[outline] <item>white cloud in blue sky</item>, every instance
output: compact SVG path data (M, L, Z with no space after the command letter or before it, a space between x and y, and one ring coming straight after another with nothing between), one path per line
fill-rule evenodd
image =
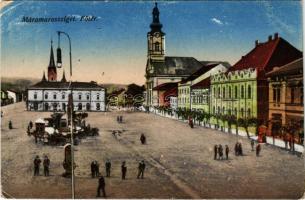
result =
M219 25L223 25L224 24L221 20L214 17L214 18L211 19L212 22Z

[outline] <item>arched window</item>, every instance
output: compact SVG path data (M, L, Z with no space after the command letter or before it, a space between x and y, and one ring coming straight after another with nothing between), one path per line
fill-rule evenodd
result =
M238 88L239 87L235 86L235 99L239 98L238 97Z
M87 100L91 99L90 98L90 95L88 93L86 96Z
M155 42L155 51L160 51L160 43L159 42Z
M252 86L248 85L248 98L251 99L252 93L251 95L252 91L251 92L251 87Z
M45 97L44 95L45 99L48 99L48 93L45 93Z
M100 96L101 95L97 94L97 100L99 100Z
M56 99L57 97L56 93L53 94L53 99Z
M244 98L244 87L245 86L241 85L241 98Z
M96 103L96 110L100 110L100 103Z
M231 98L231 86L229 86L229 98Z
M63 92L62 95L62 99L65 99L65 92Z
M34 99L37 99L37 92L35 92L34 95Z
M224 86L223 88L223 94L222 98L226 98L226 91Z
M45 111L48 111L49 110L49 106L48 103L45 103Z
M217 97L220 98L220 87L218 87L218 93Z
M79 103L78 106L78 110L82 110L82 103Z
M82 96L83 95L79 94L78 95L79 100L81 100Z

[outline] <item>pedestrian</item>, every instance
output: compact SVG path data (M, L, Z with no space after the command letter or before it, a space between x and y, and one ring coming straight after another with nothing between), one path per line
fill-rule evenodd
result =
M226 156L226 160L228 160L229 156L229 149L228 145L225 145L225 150Z
M12 121L10 119L9 122L9 129L13 129Z
M144 177L144 173L146 166L145 162L144 161L143 159L142 162L142 169L141 173L142 171L141 176L142 180Z
M254 140L252 138L251 142L251 146L253 152L254 150Z
M104 177L102 176L101 175L98 181L97 196L98 197L100 197L100 191L101 189L103 193L103 197L106 197L105 186L106 186Z
M124 122L123 121L123 116L120 116L120 123Z
M239 148L238 150L239 146L238 142L236 142L234 150L235 151L235 155L238 156L239 154Z
M111 169L111 164L110 160L107 160L105 164L106 172L106 177L110 177Z
M48 157L46 156L45 155L43 162L44 170L44 174L45 176L49 176L49 171L50 161Z
M33 122L31 120L29 123L30 129L34 128L33 127Z
M95 166L95 162L93 160L91 163L91 175L93 179L95 175L95 168L96 170Z
M259 144L257 144L256 149L256 156L258 157L260 153L261 149L261 145Z
M239 143L239 149L238 147L239 151L239 155L241 155L242 157L243 153L242 145L243 144Z
M144 134L142 133L140 137L141 144L144 144L142 145L146 144L146 138Z
M95 169L94 171L95 177L99 177L99 164L95 159L94 163L95 167L94 165Z
M221 144L220 145L219 143L218 148L219 159L223 159L223 148Z
M123 161L121 167L122 176L122 180L124 180L126 177L127 170L126 163L127 162Z
M214 147L214 160L218 159L217 158L218 150L218 146L216 144Z
M117 116L117 121L119 124L120 121L119 116Z
M34 160L34 176L38 176L39 174L40 165L41 161L38 155L37 155Z

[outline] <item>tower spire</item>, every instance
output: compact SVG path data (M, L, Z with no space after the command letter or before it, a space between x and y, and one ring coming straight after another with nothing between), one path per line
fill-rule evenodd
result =
M46 81L45 72L44 70L43 72L43 76L41 81L43 82Z
M54 55L53 50L53 44L52 46L53 42L51 38L51 45L50 56L49 67L55 67Z
M157 2L155 2L155 7L153 9L152 14L153 20L151 24L150 23L151 33L158 32L162 32L162 23L161 25L159 17L160 13L157 5Z
M61 82L67 82L65 75L65 71L63 69L63 74Z

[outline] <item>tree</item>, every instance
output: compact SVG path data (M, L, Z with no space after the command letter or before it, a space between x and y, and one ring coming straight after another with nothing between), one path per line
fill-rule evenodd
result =
M257 119L255 118L239 118L238 120L238 124L242 126L244 128L245 128L246 133L248 138L250 138L249 132L248 128L251 126L255 125L255 127L257 123Z

